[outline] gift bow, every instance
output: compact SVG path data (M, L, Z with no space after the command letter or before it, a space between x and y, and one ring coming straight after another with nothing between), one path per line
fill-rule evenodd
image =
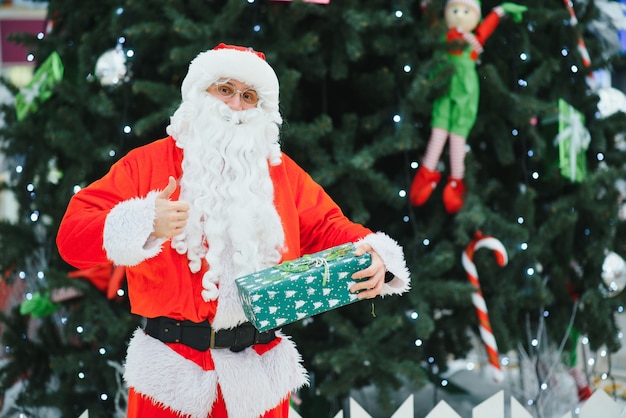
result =
M330 270L328 262L333 261L348 254L348 253L353 250L353 245L344 245L331 250L323 257L319 256L305 255L298 259L284 262L276 266L279 270L290 273L294 273L307 271L312 267L317 267L324 266L322 285L325 286L330 276Z
M572 180L576 178L576 155L581 151L587 149L591 140L591 136L584 124L584 116L572 106L562 99L559 99L559 118L563 117L564 127L555 139L555 143L558 144L570 138L570 146L569 150L570 156L570 177Z

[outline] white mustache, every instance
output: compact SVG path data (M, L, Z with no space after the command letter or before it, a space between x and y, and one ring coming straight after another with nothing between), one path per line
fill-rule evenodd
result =
M226 121L233 125L238 125L246 123L254 120L261 116L261 109L255 108L244 110L234 110L224 103L220 103L218 106L218 111L221 117Z

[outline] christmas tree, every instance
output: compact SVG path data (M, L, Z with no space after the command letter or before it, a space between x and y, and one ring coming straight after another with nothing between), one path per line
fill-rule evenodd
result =
M127 339L142 320L130 314L121 270L109 265L77 272L61 260L53 242L71 194L103 175L114 161L133 148L165 136L165 127L180 100L180 84L191 58L221 42L249 46L264 52L281 81L282 148L313 175L353 220L389 234L404 247L413 282L410 294L354 304L284 327L298 345L311 376L311 388L301 392L303 417L334 416L351 389L375 384L383 410L394 411L393 392L406 385L416 389L430 381L440 385L450 359L464 358L474 348L479 323L462 255L478 232L501 241L509 262L497 264L492 251L472 251L468 257L475 266L499 353L522 353L538 362L547 351L566 367L576 366L566 355L575 352L579 336L587 337L591 350L617 351L621 345L614 317L624 306L622 258L626 256L625 217L620 211L623 198L625 113L606 108L597 72L620 68L623 52L606 48L608 34L590 30L593 23L606 18L594 2L578 1L570 11L566 2L532 0L520 2L528 8L520 23L504 16L487 42L476 66L481 86L478 115L467 141L464 205L458 213L447 213L442 203L443 181L424 206L413 206L407 195L430 135L433 101L446 92L451 72L439 53L447 50L442 13L445 1L332 0L327 4L298 1L99 1L51 0L48 8L49 28L42 36L14 36L36 56L37 68L32 84L19 90L9 85L16 100L4 107L3 152L13 174L4 184L19 201L18 220L0 222L0 264L5 282L13 290L18 303L2 317L3 358L0 381L6 399L15 386L10 413L72 417L88 408L91 418L124 413L124 389L119 380ZM500 3L482 1L483 15ZM445 176L449 175L448 157L438 163Z

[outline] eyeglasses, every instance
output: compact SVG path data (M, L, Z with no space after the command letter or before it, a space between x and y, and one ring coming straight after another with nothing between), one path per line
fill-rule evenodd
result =
M235 86L231 83L217 83L210 86L212 87L214 86L217 93L221 96L227 98L233 98L238 92L241 96L241 98L246 104L254 105L258 103L259 99L257 91L253 89L246 89L242 91L235 88Z

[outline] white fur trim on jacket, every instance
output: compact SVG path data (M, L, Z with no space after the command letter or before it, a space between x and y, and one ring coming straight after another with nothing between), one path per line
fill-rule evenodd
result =
M402 247L394 240L383 232L378 232L366 236L354 245L358 246L363 243L369 244L381 258L388 272L394 274L394 279L385 284L381 296L397 294L402 294L410 289L410 273L406 265Z
M158 254L161 250L164 239L156 239L147 245L149 236L153 231L153 225L155 217L155 202L158 191L152 191L144 198L135 198L118 203L106 217L103 233L103 246L109 259L118 266L134 266L149 258L153 257Z
M261 416L267 411L275 407L292 392L309 383L306 371L301 364L301 357L292 341L282 334L278 333L282 340L278 345L262 355L250 347L236 354L228 349L210 350L216 370L204 371L200 366L178 354L160 341L145 334L143 330L137 329L130 341L127 353L124 377L126 384L137 392L152 399L158 405L190 418L207 418L217 395L217 384L219 383L227 409L229 418L248 418Z

